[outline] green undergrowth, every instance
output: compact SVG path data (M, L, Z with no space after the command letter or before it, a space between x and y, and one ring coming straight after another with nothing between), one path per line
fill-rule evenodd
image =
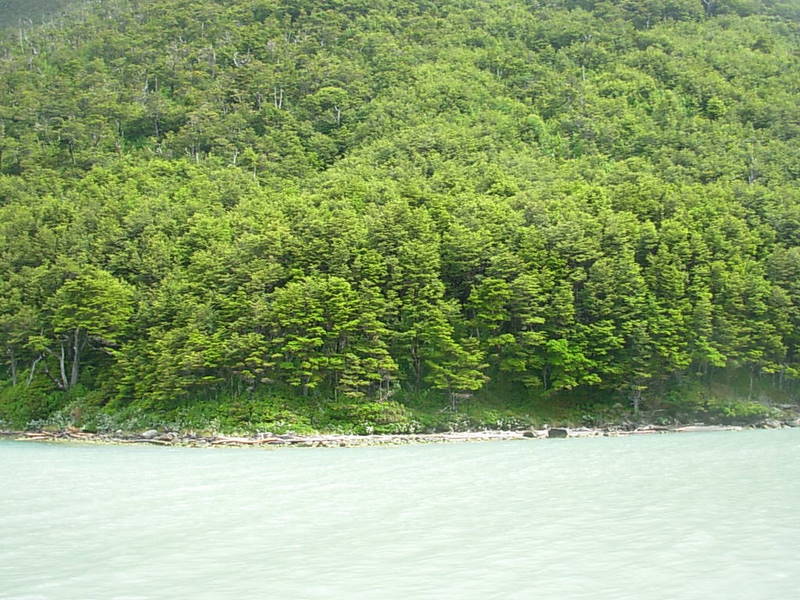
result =
M798 414L797 404L791 394L759 383L750 389L735 377L702 384L680 385L660 395L645 395L638 415L625 398L576 392L555 397L521 395L510 392L479 395L454 403L438 393L401 393L387 402L295 396L274 391L257 394L221 394L178 400L169 405L119 404L107 403L102 393L77 387L67 393L6 385L0 389L0 429L58 430L70 428L99 433L129 432L154 429L213 434L244 435L262 433L309 435L319 433L362 434L400 434L487 430L518 430L551 426L585 427L630 426L646 423L665 425L700 422L714 424L750 424L769 419L777 419Z
M736 425L746 425L769 419L780 419L788 409L791 413L798 403L792 396L778 389L757 385L751 390L746 386L737 385L740 381L711 381L705 385L697 384L681 387L666 394L659 400L656 420L681 423L698 421L713 424Z

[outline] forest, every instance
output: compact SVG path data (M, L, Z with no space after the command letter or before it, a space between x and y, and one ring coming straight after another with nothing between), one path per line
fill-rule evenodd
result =
M701 414L736 420L769 413L761 398L797 403L800 358L800 2L757 0L97 0L39 4L59 9L43 14L36 3L6 0L0 38L0 427L122 428L170 422L183 427L285 431L415 431L429 428L516 427L547 419L573 422L636 418L688 419Z

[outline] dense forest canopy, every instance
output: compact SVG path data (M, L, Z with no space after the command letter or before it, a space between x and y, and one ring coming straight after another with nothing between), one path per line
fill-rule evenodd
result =
M547 398L589 393L612 400L656 397L681 382L732 369L790 386L800 372L800 3L751 0L659 0L608 2L553 0L108 0L70 3L66 16L46 21L20 15L0 33L0 335L6 394L28 399L79 387L116 406L164 407L183 399L274 390L314 401L383 401L425 391L448 401L471 394Z

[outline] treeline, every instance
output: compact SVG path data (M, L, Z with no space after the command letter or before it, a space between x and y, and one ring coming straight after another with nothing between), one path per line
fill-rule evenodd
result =
M788 386L797 376L800 315L800 123L797 4L753 1L541 2L466 0L440 2L111 0L77 8L69 19L6 34L0 53L0 327L5 382L22 396L84 386L110 401L158 408L179 399L271 388L307 397L385 400L399 392L433 391L451 399L468 394L514 393L539 397L586 391L639 400L720 369L735 369Z

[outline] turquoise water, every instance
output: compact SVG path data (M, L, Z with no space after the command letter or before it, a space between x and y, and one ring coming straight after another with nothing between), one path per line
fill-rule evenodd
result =
M192 449L149 447L73 446L0 441L0 599L140 600L151 599L535 599L695 599L790 600L800 598L800 429L607 438L341 449Z

